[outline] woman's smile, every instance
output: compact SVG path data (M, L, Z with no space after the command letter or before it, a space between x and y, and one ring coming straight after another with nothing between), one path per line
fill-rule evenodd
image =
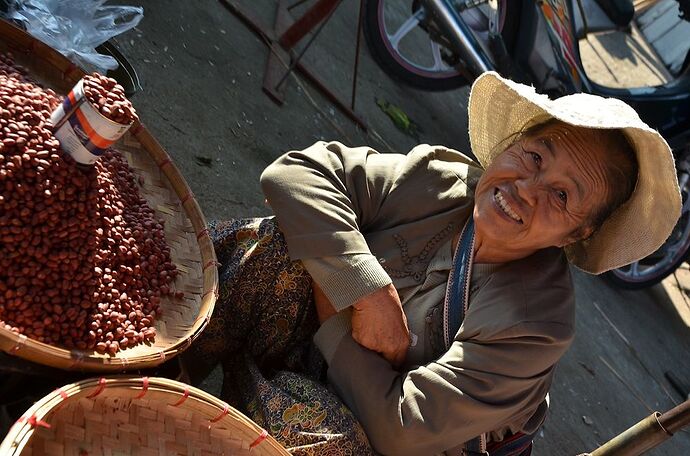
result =
M592 137L593 133L560 124L547 125L533 136L525 136L509 146L498 156L486 170L475 190L475 206L474 217L477 239L484 241L484 252L493 251L501 255L480 255L482 259L492 258L496 261L528 255L537 250L553 246L560 247L576 241L575 237L589 229L586 225L589 215L606 202L608 190L605 184L605 148Z
M503 192L498 188L495 188L494 193L494 201L501 212L505 215L511 220L520 224L523 224L523 220L518 214L513 207L509 202L506 197L507 194ZM507 197L510 198L510 196Z

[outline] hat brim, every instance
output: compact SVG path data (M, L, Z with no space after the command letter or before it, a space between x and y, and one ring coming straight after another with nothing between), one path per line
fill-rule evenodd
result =
M681 213L681 198L673 156L668 145L661 135L643 122L631 107L619 100L584 94L575 94L553 100L536 92L534 88L505 79L494 72L486 72L473 83L468 106L470 143L473 153L485 169L505 149L506 141L533 125L541 123L553 118L574 126L602 129L621 129L626 136L635 152L639 170L637 184L629 200L615 211L589 239L565 246L565 251L570 262L586 272L597 274L632 263L655 252L670 235Z

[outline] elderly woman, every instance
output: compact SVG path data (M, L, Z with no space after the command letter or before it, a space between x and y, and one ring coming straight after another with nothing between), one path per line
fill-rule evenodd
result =
M192 377L203 378L215 361L222 361L225 369L224 398L244 411L296 454L410 455L467 454L489 450L491 455L529 455L532 437L545 418L547 396L556 364L572 342L574 329L574 296L568 262L594 275L648 255L663 243L680 215L680 200L672 155L664 140L640 120L632 109L620 101L580 94L553 100L489 72L474 82L469 103L469 127L472 150L480 163L445 147L420 145L406 155L380 154L366 147L349 148L337 143L318 143L303 151L288 152L265 170L260 182L276 218L210 224L221 264L221 288L217 311L205 333L186 356ZM324 359L332 392L321 384Z

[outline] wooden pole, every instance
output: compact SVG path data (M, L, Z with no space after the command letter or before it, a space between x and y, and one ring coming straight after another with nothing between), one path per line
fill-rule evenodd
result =
M663 414L656 412L636 424L589 454L589 456L638 456L667 440L673 433L690 424L690 399Z

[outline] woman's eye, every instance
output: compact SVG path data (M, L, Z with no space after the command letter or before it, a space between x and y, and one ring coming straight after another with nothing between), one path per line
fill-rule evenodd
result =
M567 201L567 194L565 191L559 190L561 191L557 191L557 195L560 200L564 203L568 202Z
M530 152L529 153L537 166L540 166L542 162L542 158L538 153Z

